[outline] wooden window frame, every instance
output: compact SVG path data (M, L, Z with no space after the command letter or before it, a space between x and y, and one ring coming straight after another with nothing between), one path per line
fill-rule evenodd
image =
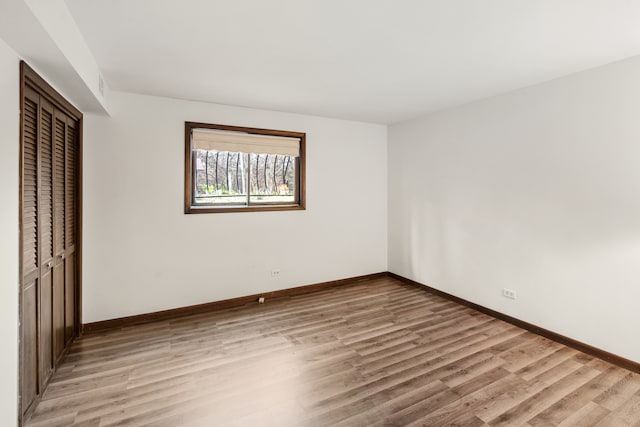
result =
M193 122L185 122L185 139L184 214L220 213L277 211L306 210L306 133L277 130ZM212 206L197 206L193 204L195 177L193 165L193 153L191 139L193 129L209 129L240 132L251 134L300 138L300 155L296 160L296 203L266 203L242 205Z

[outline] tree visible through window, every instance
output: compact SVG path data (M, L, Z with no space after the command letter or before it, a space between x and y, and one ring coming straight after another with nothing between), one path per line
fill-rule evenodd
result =
M192 123L186 122L186 177L189 181L185 186L185 213L206 212L221 212L255 210L271 210L304 209L304 167L305 133Z

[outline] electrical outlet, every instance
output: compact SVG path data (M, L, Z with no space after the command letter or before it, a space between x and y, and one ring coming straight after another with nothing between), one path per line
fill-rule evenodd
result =
M280 269L274 269L272 270L271 271L271 277L274 278L278 278L280 275Z
M505 298L507 298L515 300L516 298L516 291L510 289L504 288L503 287L502 294Z

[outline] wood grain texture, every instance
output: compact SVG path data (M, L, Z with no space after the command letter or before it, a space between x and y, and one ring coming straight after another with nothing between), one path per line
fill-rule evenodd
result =
M406 285L393 278L382 276L347 285L243 306L103 331L83 336L76 341L54 375L28 426L371 426L591 425L612 426L640 424L640 376L459 304Z
M603 350L552 331L499 312L464 299L455 296L426 285L393 273L388 273L390 277L397 279L407 284L437 295L504 321L567 346L601 359L633 372L640 373L640 363Z
M387 276L387 272L381 272L372 274L307 285L240 297L161 311L95 322L84 324L81 332L89 334L94 332L146 323L172 319L189 315L202 313L206 313L216 310L238 307L257 301L258 297L263 297L269 300L312 292L332 287L345 285L377 278Z
M74 269L80 267L74 258L65 269L65 257L80 254L79 230L77 224L81 223L80 195L77 190L82 182L76 171L81 169L81 159L77 154L80 134L68 129L81 129L81 114L44 81L26 63L20 62L21 119L20 124L20 251L21 288L19 303L20 322L19 411L18 426L32 412L43 393L58 362L79 330L77 298L79 283ZM69 238L78 244L69 246Z

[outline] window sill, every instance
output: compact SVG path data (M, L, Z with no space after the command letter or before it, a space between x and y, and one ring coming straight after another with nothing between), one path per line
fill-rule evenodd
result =
M226 207L220 206L221 207L203 206L201 207L197 206L193 206L185 208L185 214L221 213L250 212L280 211L306 210L305 206L298 204L289 204L287 205L276 205L244 206L230 206Z

